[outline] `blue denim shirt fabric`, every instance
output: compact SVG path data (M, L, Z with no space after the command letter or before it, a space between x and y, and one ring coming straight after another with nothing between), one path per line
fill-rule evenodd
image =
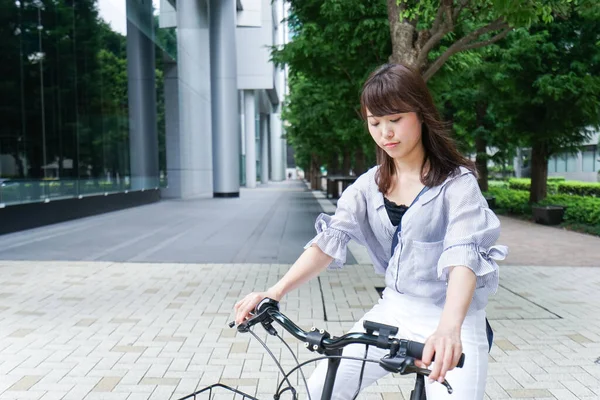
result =
M334 215L320 214L315 223L317 234L304 248L314 244L333 258L330 268L341 268L346 260L347 244L351 239L366 247L377 273L384 274L386 286L393 290L429 301L442 307L445 302L448 274L448 269L453 266L465 266L473 270L476 276L476 288L470 311L484 309L487 303L489 294L496 293L499 281L499 273L496 261L504 259L508 252L507 246L494 246L500 234L500 222L488 205L479 188L476 177L468 169L461 167L440 185L430 188L417 199L403 216L393 257L391 254L392 239L396 231L385 210L383 195L378 189L375 176L378 167L374 167L362 175L342 193Z

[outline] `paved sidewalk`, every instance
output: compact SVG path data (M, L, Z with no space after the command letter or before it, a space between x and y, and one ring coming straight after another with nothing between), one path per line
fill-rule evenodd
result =
M284 181L260 185L254 189L241 189L240 198L218 199L165 200L158 203L95 216L21 232L0 236L0 260L151 262L200 263L293 263L303 250L302 246L315 236L314 222L321 209L313 196L302 181ZM348 264L356 263L350 254Z
M128 399L177 399L217 380L266 399L271 398L277 375L277 367L256 341L227 327L234 302L247 292L268 287L287 271L291 261L261 261L263 257L275 257L265 249L279 249L275 259L292 258L312 233L314 218L323 206L330 213L332 203L303 189L275 185L247 194L241 202L161 202L160 207L128 210L0 238L0 399ZM511 256L501 268L501 287L487 309L496 337L492 348L486 399L600 399L600 269L576 265L597 266L598 238L503 218L502 243L511 246ZM360 246L350 246L358 265L350 265L342 271L328 272L287 296L282 309L304 329L315 325L339 336L379 298L375 288L383 285L382 278L374 274ZM391 375L366 390L358 399L407 399L413 379ZM241 230L229 230L231 237L248 237L248 242L230 244L223 232L202 240L205 231L225 232L235 218L225 221L214 217L230 206L245 207L237 216L248 215ZM201 258L206 251L202 241L220 237L224 246L206 254L228 253L224 262L184 261L190 254ZM164 219L177 214L191 218L183 232L151 223L148 217ZM267 219L274 200L290 203L278 206L289 221L284 227ZM281 345L271 338L267 342L288 368L294 364ZM303 361L312 355L301 344L290 338L290 344ZM282 238L278 247L266 245L278 235ZM71 247L78 261L64 260ZM119 262L129 260L154 259L161 262ZM215 399L232 398L221 391ZM119 248L119 240L126 235L130 238ZM94 259L84 259L86 254L95 254ZM239 262L232 260L244 250ZM269 224L257 230L263 220ZM167 261L177 255L179 262Z
M600 237L569 231L561 228L545 226L514 218L500 216L502 230L499 242L510 247L510 253L507 262L511 265L569 266L591 266L600 267Z
M1 284L0 305L0 399L176 399L201 387L220 381L268 399L277 377L275 365L257 342L227 327L233 305L242 294L274 283L287 269L288 265L162 264L133 264L90 262L6 262L0 262ZM489 316L496 333L495 345L491 353L487 399L600 399L600 340L600 277L594 268L528 267L504 267L502 274L502 287L489 306ZM282 309L305 329L314 325L340 335L378 298L375 288L383 283L368 266L355 265L338 272L329 272L289 295ZM361 399L407 399L412 380L408 378L388 377L369 389ZM274 352L288 368L293 364L278 342L268 339ZM291 338L290 343L303 361L311 354L299 343ZM218 399L231 398L220 392Z

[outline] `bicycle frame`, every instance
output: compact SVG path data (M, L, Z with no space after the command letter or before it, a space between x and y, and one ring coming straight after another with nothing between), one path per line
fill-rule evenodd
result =
M257 306L255 315L236 327L240 333L249 332L251 327L260 323L269 334L280 337L271 324L275 321L294 337L303 342L310 351L314 351L324 355L328 360L327 371L321 396L321 400L331 400L338 370L342 359L348 358L361 361L361 358L343 357L342 352L344 347L350 344L363 344L373 346L391 351L379 361L379 366L388 371L403 374L416 373L415 387L411 394L410 400L426 400L424 376L429 374L429 370L416 367L414 361L421 358L424 344L396 338L397 328L381 324L365 321L365 329L367 333L355 332L332 338L328 332L314 328L309 332L305 332L279 311L278 302L266 298ZM181 400L195 400L197 395L208 392L210 397L214 388L223 388L243 396L243 399L258 400L257 398L222 384L214 384L180 399ZM286 374L278 363L284 377L273 399L279 399L280 394L288 390L292 390L296 399L295 390L288 381L289 386L281 391L281 386L295 370L310 362L315 362L318 358L297 365ZM443 381L449 393L453 393L450 385ZM464 364L464 353L459 362L459 368ZM369 360L365 358L364 361L377 363L377 360ZM234 327L235 323L231 323L229 327Z

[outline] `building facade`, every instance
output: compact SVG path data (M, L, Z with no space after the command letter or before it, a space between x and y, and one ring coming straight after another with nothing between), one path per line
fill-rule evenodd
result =
M286 74L270 62L270 47L282 45L287 36L283 20L285 12L284 0L98 0L23 0L4 5L0 14L0 46L5 59L0 65L0 83L3 94L0 103L0 220L18 220L26 205L30 216L41 203L56 212L65 214L65 219L166 198L239 197L240 186L255 187L258 183L285 180L286 148L280 114Z
M600 132L595 132L586 143L581 146L579 151L575 152L564 152L552 155L548 161L548 177L561 177L570 180L586 182L600 182L600 150L598 144L600 141ZM530 167L531 149L518 149L518 154L513 163L516 177L531 177Z
M582 146L581 150L575 153L562 153L551 157L548 164L548 176L558 176L563 177L567 180L572 180L588 182L600 182L600 152L598 146L600 139L600 133L595 133L592 137L586 144Z

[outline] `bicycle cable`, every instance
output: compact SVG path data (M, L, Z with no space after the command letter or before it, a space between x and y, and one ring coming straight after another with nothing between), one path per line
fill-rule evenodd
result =
M281 383L278 388L278 393L281 386L281 384L286 380L288 384L293 393L295 399L296 398L297 398L295 389L292 385L288 378L289 375L286 374L281 365L275 357L274 355L263 340L258 337L258 335L253 332L253 329L249 329L248 332L252 334L252 335L264 348L274 361L277 366L283 375L284 377L281 382Z
M365 350L364 361L363 359L359 380L358 387L352 399L352 400L356 400L359 394L361 389L364 372L364 370L366 363L365 359L366 360L368 355L368 351L369 345L366 345Z
M306 365L310 363L322 360L331 359L337 358L341 360L345 359L350 360L354 360L368 362L375 363L379 365L379 360L366 359L357 357L343 356L332 355L330 356L323 356L314 358L306 361L299 364L293 368L286 374L284 378L289 377L292 373ZM281 387L283 383L283 379L278 386L277 392L279 392Z
M299 361L291 348L288 344L278 332L276 335L282 342L285 345L292 355L297 365L299 365ZM307 392L308 396L308 400L312 400L307 382L302 368L300 368L299 371L301 375L305 385Z

